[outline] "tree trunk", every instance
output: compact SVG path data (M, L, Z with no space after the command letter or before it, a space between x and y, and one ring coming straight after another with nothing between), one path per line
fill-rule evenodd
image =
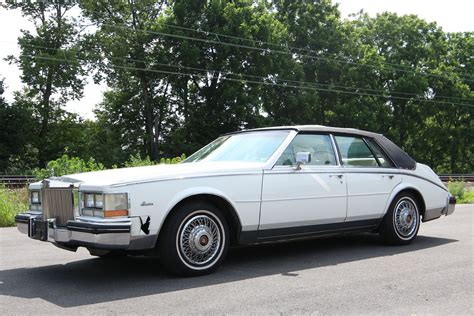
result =
M144 106L145 125L147 153L154 162L157 158L157 148L154 136L154 117L153 108L150 103L149 88L148 81L146 75L142 73L140 76L140 81L142 86L142 90Z

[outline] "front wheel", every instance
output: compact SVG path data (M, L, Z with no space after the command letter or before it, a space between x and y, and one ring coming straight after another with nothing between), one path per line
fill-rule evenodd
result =
M393 200L383 220L380 231L383 238L388 244L397 245L401 245L408 244L414 240L418 232L420 224L420 213L418 203L416 199L412 194L406 193L401 193Z
M172 216L163 228L158 245L161 259L167 270L175 274L185 276L193 276L207 274L213 272L222 262L227 252L229 245L229 232L227 223L220 210L210 203L202 202L193 202L184 205L174 210Z

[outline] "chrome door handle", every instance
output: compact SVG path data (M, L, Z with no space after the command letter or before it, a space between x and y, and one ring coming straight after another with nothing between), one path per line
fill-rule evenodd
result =
M389 179L393 179L394 177L394 175L382 175L382 177L388 177Z
M343 175L344 174L332 174L328 176L332 177L336 177L340 179L342 179Z

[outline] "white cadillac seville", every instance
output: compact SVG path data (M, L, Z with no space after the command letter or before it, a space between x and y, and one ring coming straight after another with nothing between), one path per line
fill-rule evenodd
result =
M69 175L34 183L29 186L30 209L16 217L17 228L31 238L54 243L58 247L74 251L80 246L87 247L91 254L103 257L130 254L158 254L168 270L179 275L196 275L208 273L216 269L224 259L229 246L352 232L378 232L390 244L408 244L415 238L421 223L453 213L456 201L449 193L436 174L427 166L416 162L397 146L382 135L360 130L319 126L294 126L256 129L223 135L194 154L180 164L118 169Z

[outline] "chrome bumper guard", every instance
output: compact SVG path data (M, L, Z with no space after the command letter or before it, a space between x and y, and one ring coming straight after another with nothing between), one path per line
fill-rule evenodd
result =
M131 236L132 226L132 221L109 221L97 222L73 220L69 220L65 226L57 226L54 219L43 220L42 215L37 213L22 213L15 217L18 230L22 233L27 234L30 238L54 243L65 246L75 247L82 246L100 249L133 249L132 245L133 237Z

